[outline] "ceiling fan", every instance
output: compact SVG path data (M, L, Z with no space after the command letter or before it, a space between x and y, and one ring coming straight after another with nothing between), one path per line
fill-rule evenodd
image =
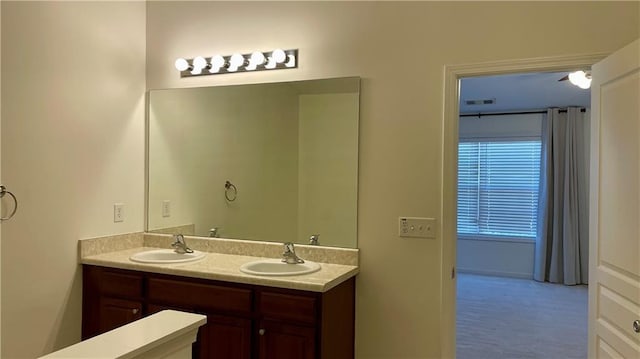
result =
M583 71L578 71L572 72L557 81L564 81L568 80L574 85L579 87L583 89L589 89L591 85L591 70Z

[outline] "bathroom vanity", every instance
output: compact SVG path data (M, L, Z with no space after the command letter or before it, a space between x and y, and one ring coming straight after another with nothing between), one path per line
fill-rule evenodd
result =
M83 307L82 338L86 339L164 309L172 309L207 315L207 324L200 328L193 352L195 358L281 358L354 358L355 277L358 266L323 263L320 271L308 275L279 277L263 277L243 274L238 270L239 264L256 257L209 252L204 260L186 265L152 265L133 263L128 259L134 252L150 248L142 247L80 257L83 268Z

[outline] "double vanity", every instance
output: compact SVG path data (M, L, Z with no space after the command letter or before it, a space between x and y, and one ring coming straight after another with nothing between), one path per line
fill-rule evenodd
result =
M358 269L357 226L359 101L360 78L350 77L289 82L156 90L149 91L147 101L147 232L83 240L79 242L80 261L83 266L83 307L82 338L86 339L166 309L206 315L207 324L200 328L192 353L195 358L256 359L354 358L355 277ZM298 240L312 245L292 244Z
M171 247L173 236L161 234L137 233L136 234L81 240L79 246L80 260L83 265L83 311L82 338L86 339L162 310L171 309L207 315L207 324L200 329L194 348L194 358L352 358L354 354L355 277L358 272L358 250L297 245L294 252L306 263L290 264L281 262L284 244L212 238L187 237L188 244L195 252L176 256ZM293 268L302 273L292 273Z

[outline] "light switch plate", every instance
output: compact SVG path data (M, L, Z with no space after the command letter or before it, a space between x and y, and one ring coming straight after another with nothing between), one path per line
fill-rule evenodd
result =
M171 215L171 204L169 200L163 200L162 203L162 217L170 217Z
M115 203L114 206L114 222L123 222L124 220L124 204L122 203Z
M432 218L414 217L399 217L399 237L424 238L428 238L432 239L436 238L436 219Z

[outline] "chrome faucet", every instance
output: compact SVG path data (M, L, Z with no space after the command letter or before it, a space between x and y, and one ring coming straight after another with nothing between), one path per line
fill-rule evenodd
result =
M173 237L175 242L170 245L174 248L175 248L175 252L180 254L193 253L194 251L188 247L185 240L183 235L181 234L177 234Z
M294 244L290 242L286 242L285 244L284 242L284 251L283 255L282 262L289 264L297 264L304 263L304 260L303 260L296 255L295 251Z
M310 245L319 245L319 234L315 234L310 237L309 242Z
M217 238L219 237L218 230L219 232L219 228L216 227L209 229L209 237L213 238Z

